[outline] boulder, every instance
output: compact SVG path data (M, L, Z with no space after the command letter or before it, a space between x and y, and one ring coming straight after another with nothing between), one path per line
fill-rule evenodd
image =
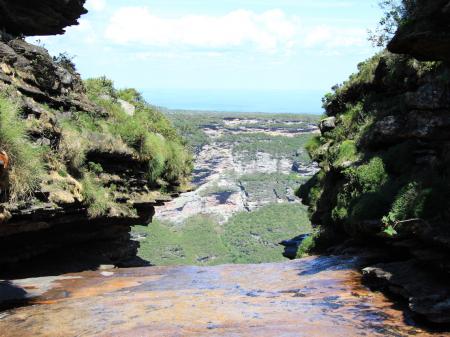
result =
M336 117L329 117L320 121L319 127L321 132L324 133L333 130L335 127L336 129Z
M373 288L380 289L401 297L408 301L409 307L413 312L424 317L429 321L435 323L450 323L450 292L448 288L448 281L445 275L438 276L431 273L424 269L414 261L409 261L380 264L363 269L363 278L366 283Z
M136 108L134 105L124 100L120 99L118 99L118 101L123 109L127 115L132 116L134 115Z

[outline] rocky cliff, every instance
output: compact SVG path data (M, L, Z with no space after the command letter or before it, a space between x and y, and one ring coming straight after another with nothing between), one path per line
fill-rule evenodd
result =
M415 13L402 24L387 50L359 65L359 71L325 97L324 104L328 117L320 123L321 135L309 144L309 152L320 165L321 171L299 191L300 196L309 204L313 222L322 228L317 240L318 246L323 249L351 239L345 247L359 245L364 251L369 247L383 251L375 260L381 264L364 269L365 279L372 285L405 298L411 310L436 323L450 323L450 288L441 285L449 282L450 270L449 260L450 252L450 115L449 18L449 1L417 1Z
M164 116L147 105L136 91L129 89L120 92L114 89L111 82L103 78L83 83L69 58L64 55L53 59L45 49L29 44L21 38L13 37L18 34L60 34L65 26L76 23L77 18L84 12L83 1L48 0L35 5L24 1L0 1L0 15L4 30L0 39L0 146L9 162L2 160L0 176L0 264L2 273L14 272L26 269L31 273L44 273L62 267L65 271L103 264L123 264L135 257L138 244L130 240L130 226L149 224L155 207L182 189L189 173L189 159L176 133ZM36 264L33 259L45 259L45 263Z

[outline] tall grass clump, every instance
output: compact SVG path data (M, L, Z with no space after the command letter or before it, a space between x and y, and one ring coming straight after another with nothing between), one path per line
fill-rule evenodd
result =
M95 179L94 175L86 171L81 182L83 189L83 193L84 203L87 207L88 215L92 218L96 218L107 214L113 203L109 190L105 188L97 181Z
M88 145L86 139L82 134L74 125L67 121L62 123L62 127L61 138L59 146L59 153L63 158L70 168L75 169L80 169L84 164L86 157L86 153Z
M44 171L43 149L36 146L31 143L26 134L25 123L19 116L20 110L18 106L3 96L0 96L0 149L6 152L10 158L9 179L9 200L13 202L27 198L31 196L38 186Z
M168 149L167 143L163 136L158 134L147 134L144 141L143 146L141 153L149 162L148 169L148 177L151 182L156 182L157 179L161 177L164 172L167 158L169 154L170 149Z
M166 170L164 176L168 182L174 183L176 182L180 182L180 178L187 177L192 169L192 161L190 155L184 146L176 142L169 141L168 145L169 149L169 154L168 158L166 162Z

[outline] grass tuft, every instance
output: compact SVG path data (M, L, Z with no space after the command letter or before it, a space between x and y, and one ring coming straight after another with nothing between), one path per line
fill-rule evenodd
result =
M20 110L18 106L5 97L0 96L0 149L4 151L8 154L10 160L9 177L9 186L8 191L9 197L9 201L14 202L25 199L30 198L39 185L44 171L44 164L43 157L44 149L32 144L26 134L25 123L19 116Z

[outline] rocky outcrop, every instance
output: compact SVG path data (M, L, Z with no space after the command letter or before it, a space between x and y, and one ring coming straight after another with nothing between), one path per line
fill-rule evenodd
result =
M299 190L299 194L310 207L313 223L320 225L321 231L316 247L327 248L352 238L352 244L365 245L367 250L382 247L389 254L389 262L364 270L366 280L380 288L402 297L408 302L412 311L435 323L450 323L450 312L447 307L450 295L446 286L450 280L450 212L450 179L450 117L449 64L448 15L449 1L431 1L417 1L416 13L399 30L388 49L409 55L399 55L384 51L359 65L359 72L334 90L334 94L327 96L325 102L328 118L322 122L321 135L310 147L311 154L321 167L321 171ZM336 118L334 127L325 127L331 118ZM412 57L431 62L422 62Z
M147 179L148 169L146 165L133 150L125 145L121 140L110 135L92 132L83 135L90 144L84 154L85 167L81 171L71 166L66 157L76 155L64 141L64 131L62 121L75 118L77 114L87 113L98 118L108 117L109 112L89 99L79 75L71 68L53 59L45 49L29 44L22 39L0 40L0 90L21 109L21 118L26 125L28 137L34 145L50 149L46 171L40 185L28 199L20 201L6 200L3 185L0 224L0 263L2 276L23 270L40 274L84 269L87 265L114 264L124 265L135 262L138 244L130 239L130 226L148 224L155 211L154 207L172 198L168 195L162 196L158 191L158 186L152 186ZM111 196L111 203L103 214L94 216L90 214L81 182L84 170L94 175L94 181L102 188L107 188ZM95 173L89 172L91 163L102 169ZM39 268L33 268L33 259L40 259ZM6 167L2 156L3 163L2 173ZM79 2L69 1L68 5Z
M450 61L450 2L447 0L417 0L414 14L405 21L400 27L397 33L393 39L389 44L388 49L395 53L409 54L420 60L425 60L429 61L438 60Z
M450 290L447 283L438 276L426 272L416 261L411 260L404 262L397 262L381 264L363 269L363 276L367 284L376 289L383 290L400 297L409 302L409 306L412 311L424 316L429 320L435 323L450 323Z
M52 35L64 33L64 27L78 24L78 18L83 14L88 13L84 6L85 0L43 0L39 1L15 0L16 1L0 0L0 28L7 33L16 36L23 36Z

